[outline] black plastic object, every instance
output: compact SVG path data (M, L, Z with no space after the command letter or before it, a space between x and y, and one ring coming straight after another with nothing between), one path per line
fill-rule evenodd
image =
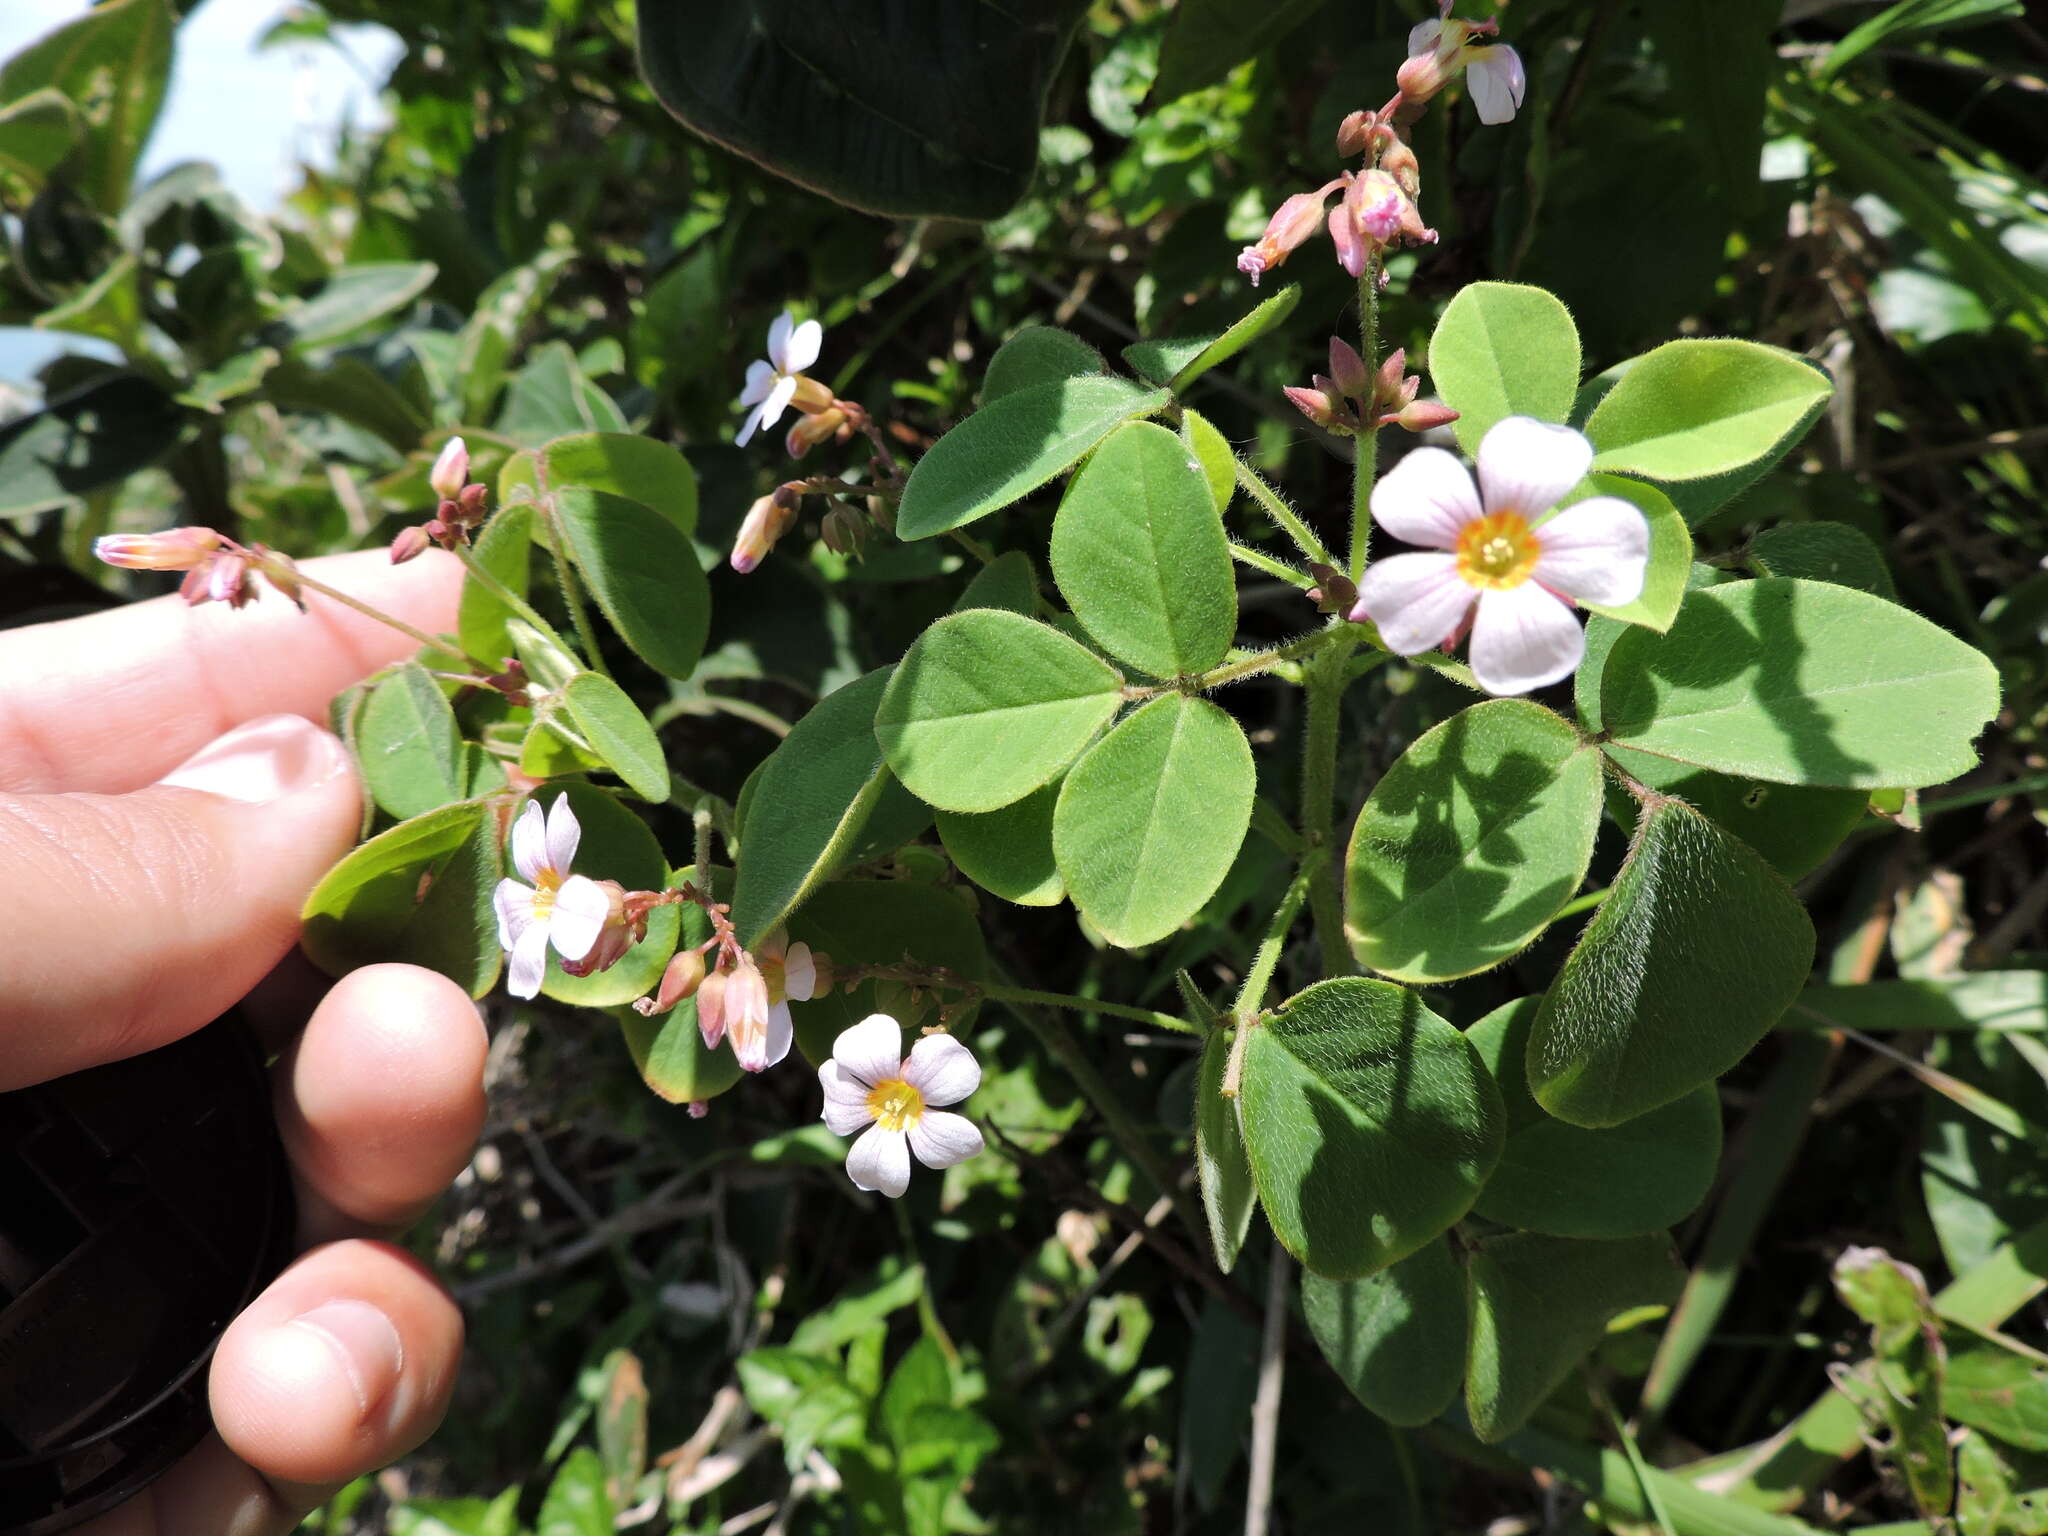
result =
M0 1096L0 1536L44 1536L70 1527L133 1496L194 1445L210 1427L205 1367L225 1326L281 1268L291 1249L294 1207L263 1060L239 1016L233 1014L154 1052Z

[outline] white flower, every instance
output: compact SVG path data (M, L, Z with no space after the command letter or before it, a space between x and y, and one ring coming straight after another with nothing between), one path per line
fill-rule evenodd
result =
M1413 26L1408 43L1408 59L1397 76L1404 92L1416 101L1428 100L1462 70L1467 75L1467 87L1483 124L1496 125L1511 121L1526 96L1526 70L1514 48L1504 45L1476 46L1470 39L1491 34L1497 30L1496 22L1471 22L1449 16L1451 0L1442 0L1439 17Z
M822 348L822 327L815 319L796 324L790 312L784 311L771 323L767 347L769 359L751 362L739 403L753 407L735 441L744 447L757 431L773 427L798 393L803 371L817 361Z
M855 1186L898 1198L907 1189L912 1152L927 1167L943 1170L983 1150L982 1134L966 1117L934 1107L959 1103L978 1089L981 1071L971 1051L948 1034L925 1035L916 1041L908 1057L899 1059L902 1032L895 1018L875 1013L838 1036L830 1059L818 1071L825 1102L822 1117L833 1134L848 1135L866 1128L848 1151L846 1169Z
M812 954L806 943L789 944L784 933L778 929L760 942L727 977L719 999L717 1031L730 1037L735 1057L744 1070L759 1073L786 1057L793 1039L793 1021L788 1001L810 1001L816 991L816 970ZM709 1045L717 1044L700 1000L700 1026Z
M511 847L514 866L526 884L508 877L499 882L494 897L501 947L509 953L508 988L515 997L532 998L540 990L549 942L566 961L581 961L597 942L610 912L610 896L596 881L569 873L580 839L580 828L566 795L560 795L544 820L538 801L529 800L512 832Z
M1633 602L1643 588L1649 548L1649 526L1637 507L1616 497L1596 496L1555 511L1556 504L1586 476L1594 453L1578 431L1518 416L1504 419L1487 432L1477 455L1479 486L1452 453L1428 446L1411 452L1375 487L1370 504L1373 520L1398 538L1442 553L1402 554L1379 560L1365 572L1351 619L1373 621L1389 651L1411 656L1455 640L1470 620L1472 670L1482 686L1494 694L1520 694L1569 676L1584 655L1584 635L1569 600L1612 606Z

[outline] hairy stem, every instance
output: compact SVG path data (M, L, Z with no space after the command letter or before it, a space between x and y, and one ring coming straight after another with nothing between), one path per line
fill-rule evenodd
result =
M1325 976L1350 974L1352 967L1343 930L1342 902L1334 854L1335 828L1336 764L1342 700L1352 643L1342 643L1325 650L1308 670L1306 739L1304 750L1302 818L1304 840L1309 851L1325 850L1327 856L1310 880L1309 895Z
M290 576L299 585L367 616L443 654L457 658L480 676L487 676L499 670L497 665L479 660L451 642L427 633L299 570L294 570Z
M1368 433L1355 439L1354 480L1351 515L1349 575L1355 584L1362 576L1367 563L1370 528L1370 499L1376 472L1376 434ZM1369 259L1359 281L1361 355L1369 376L1378 370L1379 266L1377 257Z
M455 550L470 577L506 605L518 616L533 627L548 641L564 651L573 653L573 649L530 603L482 565L469 545L461 545Z
M1292 539L1307 558L1334 567L1337 563L1332 554L1272 486L1242 459L1233 459L1238 483L1273 521Z
M610 676L601 655L597 640L581 597L580 587L567 554L565 536L551 500L542 502L542 518L547 531L547 548L555 568L557 583L591 668L603 675Z
M1040 991L996 984L976 984L985 997L998 1001L1034 1004L1137 1021L1179 1033L1192 1034L1198 1032L1193 1025L1177 1016L1140 1007L1110 1002L1090 997Z
M1329 852L1326 848L1312 848L1304 854L1293 880L1275 911L1240 990L1233 1011L1240 1031L1246 1028L1262 1007L1266 990L1285 948L1287 938L1314 882L1328 862Z

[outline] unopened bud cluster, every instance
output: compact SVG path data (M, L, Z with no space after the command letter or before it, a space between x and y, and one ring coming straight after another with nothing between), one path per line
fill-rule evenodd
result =
M438 499L437 513L424 524L408 527L396 537L389 549L393 564L409 561L435 545L452 551L468 543L472 531L480 525L486 513L487 487L469 480L470 455L463 438L452 435L443 446L429 474L429 486Z
M1394 350L1377 370L1369 374L1359 354L1342 339L1332 338L1329 345L1329 373L1315 375L1309 387L1291 386L1283 390L1289 400L1311 421L1328 431L1355 436L1367 436L1392 424L1420 433L1456 420L1459 413L1441 404L1419 400L1420 376L1405 374L1405 349Z
M256 596L254 577L261 576L276 590L303 609L304 599L296 565L290 558L257 542L244 546L213 529L201 526L186 526L144 535L117 534L95 540L94 555L105 563L123 568L186 572L179 593L191 606L216 601L239 610Z

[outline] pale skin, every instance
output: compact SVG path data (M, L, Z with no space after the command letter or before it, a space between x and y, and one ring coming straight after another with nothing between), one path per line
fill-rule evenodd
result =
M0 938L0 1091L148 1050L196 1029L242 998L273 1049L276 1112L299 1198L301 1255L227 1330L213 1362L209 1386L218 1431L141 1496L81 1528L82 1536L281 1536L348 1479L385 1465L426 1439L445 1413L463 1338L461 1316L436 1280L391 1242L467 1164L483 1122L485 1034L473 1004L451 981L408 965L375 965L333 982L296 953L297 914L306 892L355 839L360 789L340 745L317 723L339 689L415 649L408 638L313 595L308 616L268 593L243 612L163 598L80 619L0 633L0 859L18 896ZM452 629L461 568L439 551L397 568L375 552L308 562L315 576L431 633ZM237 729L242 733L195 766L191 759Z

